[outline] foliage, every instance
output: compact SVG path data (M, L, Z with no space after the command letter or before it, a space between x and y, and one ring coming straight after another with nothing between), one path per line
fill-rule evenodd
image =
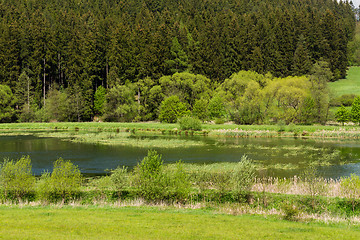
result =
M192 113L194 116L203 121L207 119L208 117L208 101L203 98L196 100L193 106Z
M352 105L351 112L351 120L356 123L359 123L360 125L360 97L356 97Z
M160 111L159 118L161 122L172 123L176 123L177 119L187 114L188 112L186 105L182 102L180 101L178 96L171 96L162 101L160 107Z
M9 86L0 84L0 123L6 122L10 122L14 120L15 112L14 106L16 101L16 100Z
M189 177L184 168L184 166L183 162L179 161L175 164L175 169L172 171L167 171L165 172L167 180L167 184L169 193L173 195L173 199L177 200L178 201L185 201L189 196L191 189L191 183Z
M213 119L217 118L221 118L225 116L225 108L224 99L219 96L214 96L214 97L210 99L208 106L208 113L210 118Z
M154 150L149 150L147 156L135 167L134 172L134 178L135 186L139 188L142 197L149 200L154 200L161 199L165 191L166 183L166 176L163 171L163 161L161 156Z
M341 122L342 124L343 126L344 124L344 123L349 121L351 120L351 116L349 111L343 106L341 106L337 111L335 115L337 122Z
M104 113L104 109L106 97L106 90L103 86L99 86L95 92L94 97L94 114L97 115L102 116Z
M192 117L188 116L184 116L180 118L179 118L178 122L179 122L181 131L182 130L188 130L201 131L202 129L201 125L201 121L199 119Z
M19 199L20 199L30 192L34 190L35 178L32 174L32 169L31 160L29 156L23 157L16 161L9 160L5 160L0 167L0 182L3 189L5 193L5 198L9 193L15 195Z
M354 213L355 209L356 200L359 199L360 195L360 177L355 174L351 174L351 176L346 178L341 178L341 190L346 197L350 199L352 204L352 209Z
M129 175L127 171L127 168L123 167L119 167L114 170L111 171L111 173L110 178L114 185L117 190L121 190L128 186L129 186Z
M135 99L135 85L131 84L125 85L117 85L110 89L106 97L105 108L106 113L104 117L106 121L129 121L133 120L136 116L138 112L139 106Z
M78 167L69 161L66 161L60 158L54 162L53 170L50 176L49 183L50 188L55 194L59 194L64 201L73 196L81 185L82 181L82 176L80 171Z
M254 164L248 157L244 155L234 168L234 169L233 173L231 177L231 181L233 186L233 190L238 193L242 194L248 192L251 188L254 183L255 176L256 172L256 168Z

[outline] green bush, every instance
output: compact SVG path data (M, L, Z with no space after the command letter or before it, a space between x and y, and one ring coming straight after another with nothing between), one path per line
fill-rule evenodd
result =
M114 170L111 171L111 175L110 178L116 189L117 190L122 190L126 187L129 186L129 178L126 167L119 167Z
M169 193L172 195L175 200L180 201L185 201L189 195L190 193L190 189L191 185L188 174L185 172L183 164L180 160L176 164L175 170L173 171L166 171L167 177L166 176L167 181L167 185Z
M232 185L235 192L242 194L247 192L250 191L254 183L256 171L256 168L254 164L248 157L244 155L241 159L236 165L234 169L233 174L231 178Z
M0 178L0 182L4 192L5 198L7 198L9 193L18 199L22 199L25 195L34 190L35 178L32 174L32 169L31 160L29 156L23 157L16 161L5 160L3 164L1 164Z
M172 96L168 98L161 102L160 110L159 119L161 122L174 123L181 117L189 113L185 104L186 103L184 103L180 101L178 96Z
M183 130L189 130L200 131L202 130L201 121L199 119L188 116L184 116L179 119L180 129Z
M49 182L49 186L54 194L59 195L63 201L67 200L72 197L78 191L80 187L82 182L82 178L81 173L78 167L69 161L70 160L65 161L61 158L60 158L54 162L53 172L51 174Z
M360 198L360 180L359 176L355 175L356 174L351 174L351 177L341 178L341 190L344 196L351 200L353 212L355 212L355 207L357 202L356 200Z
M148 200L158 200L162 198L164 194L166 185L166 176L163 171L163 162L161 156L154 150L149 150L147 156L135 167L134 172L134 182L135 186L139 189L141 196Z

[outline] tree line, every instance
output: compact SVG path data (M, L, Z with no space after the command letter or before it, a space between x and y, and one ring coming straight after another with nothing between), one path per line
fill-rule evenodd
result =
M348 61L347 44L353 39L355 23L354 7L348 2L325 0L253 1L245 0L211 1L179 0L166 1L162 0L125 1L105 0L26 1L12 0L0 2L0 84L8 86L14 97L3 108L11 103L12 111L0 112L7 115L1 121L43 121L51 119L62 121L87 121L104 114L107 120L153 120L160 117L158 104L171 93L172 88L165 89L166 79L177 73L185 72L206 79L209 90L216 89L234 74L242 70L253 71L264 76L270 73L273 78L285 78L291 76L312 75L311 71L319 63L324 63L330 71L328 81L345 77ZM124 106L112 114L100 104L106 95L107 108L118 102ZM178 96L180 102L187 101L187 110L192 110L196 93L190 96ZM213 94L201 98L210 100ZM62 105L65 101L68 107L65 111ZM186 82L177 84L186 86ZM4 87L2 91L8 92Z

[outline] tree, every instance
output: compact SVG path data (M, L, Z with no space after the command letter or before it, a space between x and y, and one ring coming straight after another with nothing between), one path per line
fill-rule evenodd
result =
M360 125L360 97L356 97L352 105L351 112L351 120L355 123L359 123Z
M137 116L138 112L138 103L135 99L135 86L136 85L129 83L125 85L117 85L109 90L108 94L106 96L105 109L104 116L105 120L110 121L131 121Z
M68 160L66 161L60 158L54 162L53 170L51 174L50 179L49 186L55 194L59 194L64 202L66 200L70 197L78 190L81 185L82 181L82 177L79 168Z
M20 200L25 194L30 192L34 188L35 182L35 178L32 174L32 169L31 160L29 156L27 156L20 159L14 162L14 161L5 160L3 164L1 164L0 173L0 182L2 186L5 191L5 198L8 193L13 193Z
M94 114L97 115L102 116L104 113L104 109L106 97L106 90L104 87L100 86L99 86L95 92L94 97Z
M344 123L349 121L351 119L350 116L351 116L349 111L343 106L341 106L337 111L335 115L337 122L341 122L344 127Z
M159 118L161 122L174 123L181 117L189 113L184 103L180 101L178 96L172 96L167 98L161 103L160 110Z
M172 41L172 45L170 50L171 54L171 58L168 60L166 60L166 64L168 69L168 72L172 74L185 71L189 68L188 58L186 54L183 50L176 36Z
M301 76L309 73L309 72L311 68L312 64L309 52L306 46L305 38L304 35L300 35L300 36L297 47L294 54L292 67L292 71L293 75L297 76Z
M16 100L9 86L5 85L0 85L0 123L3 122L10 122L14 120L15 115L15 111L14 107L16 102Z

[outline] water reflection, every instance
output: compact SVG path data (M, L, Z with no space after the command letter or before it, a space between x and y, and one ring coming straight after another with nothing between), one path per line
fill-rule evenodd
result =
M325 177L337 178L343 176L348 176L352 173L360 174L360 142L354 141L340 141L336 140L326 141L296 139L262 138L219 138L182 136L181 139L203 142L202 146L170 148L155 148L162 154L165 163L177 162L180 158L183 162L194 163L237 162L245 154L258 163L267 168L270 167L267 173L274 176L287 177L299 175L310 162L317 162L320 173ZM79 166L82 172L88 174L104 174L106 169L113 169L120 165L131 167L135 166L147 153L147 149L135 147L113 146L94 144L74 143L53 138L40 138L33 136L0 136L0 159L8 158L15 159L28 154L32 160L34 173L38 175L45 170L51 171L53 161L61 157L72 161ZM169 141L173 138L180 138L177 136L165 136ZM164 138L164 136L153 136L150 138ZM148 138L142 135L141 138Z

